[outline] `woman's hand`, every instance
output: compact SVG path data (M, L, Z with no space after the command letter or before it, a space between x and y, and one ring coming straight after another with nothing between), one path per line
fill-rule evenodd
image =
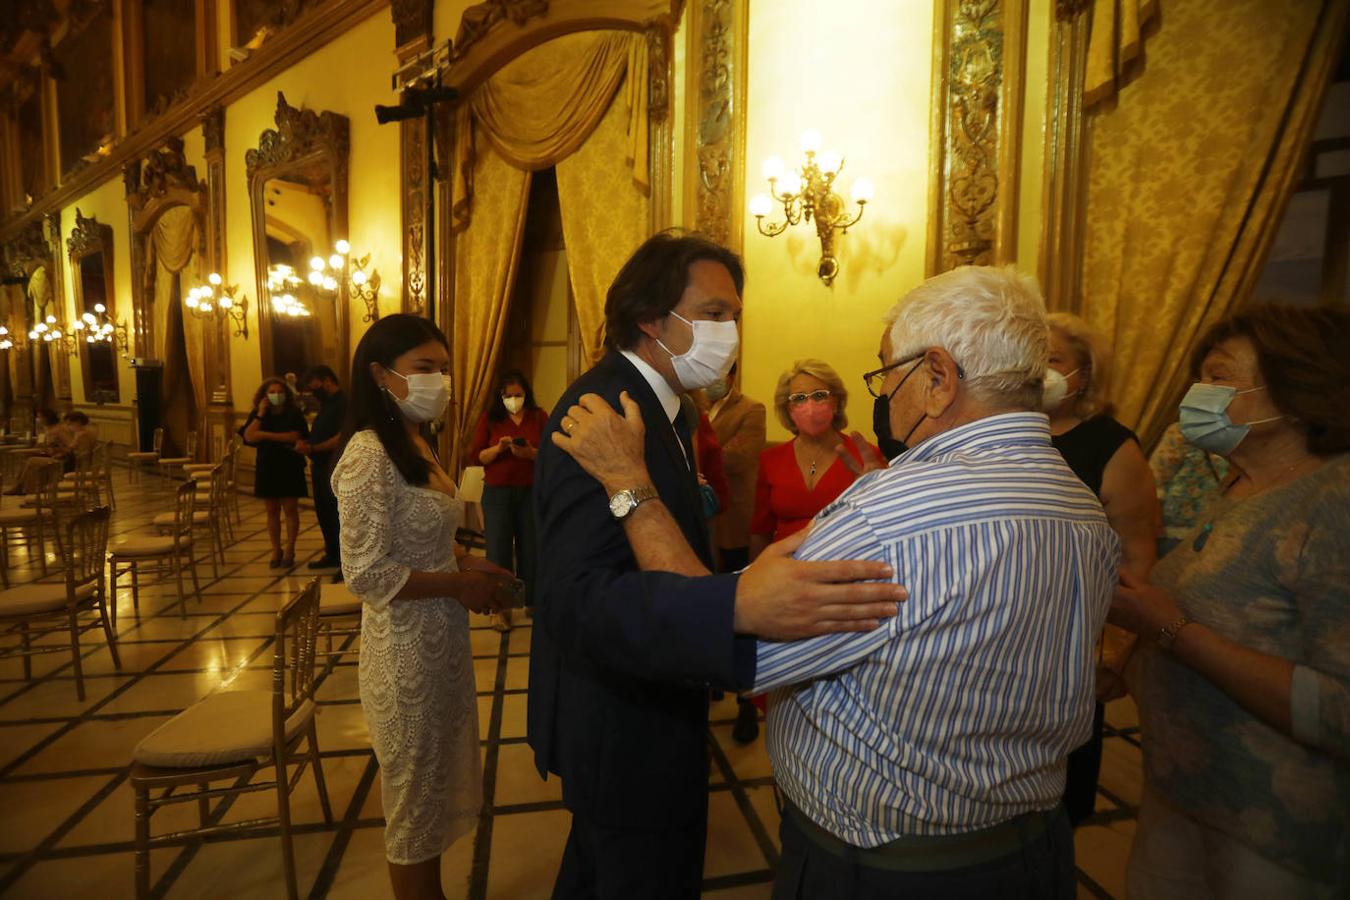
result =
M651 482L644 458L645 429L639 405L625 391L619 396L625 415L619 416L603 398L595 394L584 394L561 420L561 430L550 435L554 444L574 458L584 471L599 481L608 493Z
M888 461L882 457L880 453L874 450L859 432L853 431L846 441L852 444L862 460L861 464L847 451L843 443L835 447L835 453L844 464L856 477L888 467Z
M511 607L511 585L514 579L508 573L505 576L486 571L470 570L455 574L456 583L451 593L461 605L471 612L482 613L491 613Z
M509 578L514 578L513 573L497 565L484 557L468 555L458 558L458 564L461 571L474 571L503 576Z
M256 413L259 418L263 417L266 413L270 405L270 402L265 397L259 404L257 408Z
M1147 638L1155 636L1159 630L1174 623L1182 616L1182 612L1171 595L1132 574L1127 570L1121 570L1121 583L1117 586L1113 602L1107 617L1110 623Z

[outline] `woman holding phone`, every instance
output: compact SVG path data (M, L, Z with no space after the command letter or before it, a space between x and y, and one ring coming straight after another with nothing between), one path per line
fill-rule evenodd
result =
M491 402L478 422L470 457L485 468L482 504L488 559L502 568L513 571L526 585L526 604L530 605L535 547L532 494L534 463L549 413L537 405L530 383L521 371L511 370L502 374ZM494 615L493 625L500 631L508 630L511 624L510 610Z

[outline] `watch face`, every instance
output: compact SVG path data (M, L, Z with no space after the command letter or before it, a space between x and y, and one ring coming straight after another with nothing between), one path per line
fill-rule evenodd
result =
M630 512L635 504L632 495L630 491L625 490L617 493L610 498L609 504L612 515L617 518L623 518Z

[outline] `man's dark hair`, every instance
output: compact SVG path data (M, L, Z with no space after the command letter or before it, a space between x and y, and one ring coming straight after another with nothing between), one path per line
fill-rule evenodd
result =
M303 374L298 384L305 387L315 380L322 381L330 380L335 383L340 384L339 380L334 370L329 366L320 364L309 367Z
M637 249L617 274L608 291L605 306L606 333L605 346L612 350L632 349L641 337L640 325L667 316L679 302L689 280L689 268L695 262L706 260L721 264L729 271L738 295L743 292L744 274L740 258L732 251L701 235L674 231L665 231L652 236Z
M1345 386L1350 383L1350 358L1345 351L1350 344L1350 312L1331 306L1307 308L1285 304L1269 303L1254 305L1210 327L1192 353L1192 374L1198 379L1204 358L1219 344L1235 336L1250 339L1271 400L1281 413L1295 419L1305 431L1307 451L1320 456L1350 451L1350 407L1344 402Z

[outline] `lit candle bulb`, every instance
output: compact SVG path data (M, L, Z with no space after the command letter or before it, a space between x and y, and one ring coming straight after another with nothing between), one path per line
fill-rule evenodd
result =
M750 206L751 214L757 218L763 217L769 214L772 208L772 202L771 198L764 194L758 194L751 199Z
M819 151L822 145L822 138L820 132L814 129L809 129L802 133L800 139L800 144L803 151L807 153L815 153Z

